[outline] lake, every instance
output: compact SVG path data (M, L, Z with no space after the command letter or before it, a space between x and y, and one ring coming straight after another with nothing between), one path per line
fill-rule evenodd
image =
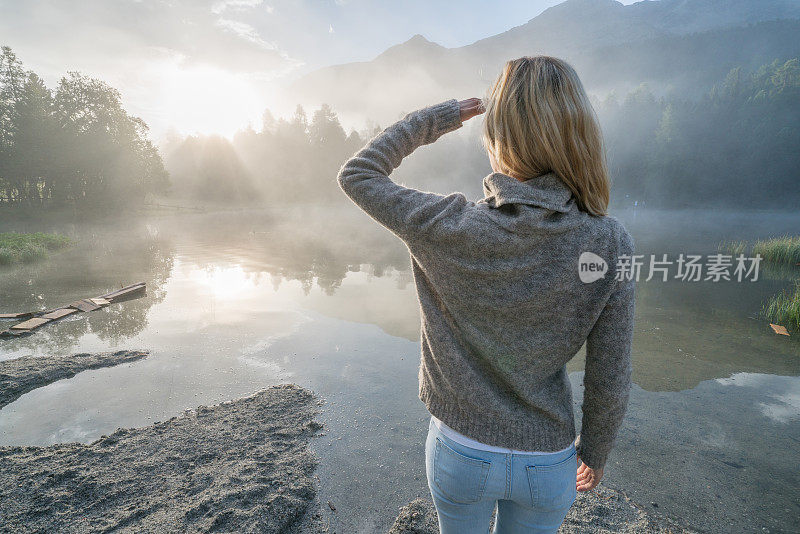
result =
M404 244L352 205L342 209L313 206L291 209L278 208L192 213L153 213L131 221L59 224L30 222L2 223L0 231L57 231L80 239L77 245L37 264L0 268L0 312L51 308L142 280L148 283L147 296L62 320L25 338L0 341L0 360L22 356L148 348L152 355L139 362L82 373L28 393L0 411L0 445L43 445L71 441L89 442L120 427L141 427L176 416L186 409L242 397L276 383L293 382L313 390L325 400L320 420L327 426L311 447L319 455L319 501L331 501L338 511L321 508L336 532L374 532L388 529L401 506L418 496L429 497L424 466L424 442L429 416L416 394L419 359L419 314L408 254ZM800 270L770 268L762 262L757 279L688 282L674 278L645 280L647 264L637 285L633 386L628 412L602 482L627 493L634 501L712 532L797 532L800 502L800 342L774 333L756 314L768 297L792 286ZM639 210L615 213L635 236L637 254L649 255L715 254L720 240L763 238L797 232L800 222L798 213ZM579 421L583 359L582 351L568 364Z

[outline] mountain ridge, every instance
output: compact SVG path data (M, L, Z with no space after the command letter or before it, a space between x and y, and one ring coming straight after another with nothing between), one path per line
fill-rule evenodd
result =
M660 70L677 75L676 89L689 93L717 77L721 66L752 59L763 63L800 54L800 3L786 0L674 0L644 1L626 6L615 0L567 0L549 8L521 25L460 47L447 48L418 34L386 50L370 61L329 66L309 73L295 81L290 88L292 96L310 105L327 102L344 115L370 117L381 122L394 118L398 107L408 110L458 94L464 97L482 93L508 58L544 54L563 58L575 66L590 91L624 90L644 82L663 80ZM777 27L778 33L771 36L768 23L776 19L786 23ZM681 64L691 64L698 72L683 73L680 69ZM640 54L624 49L630 45L640 48ZM633 71L627 63L641 65L640 72ZM614 71L626 74L614 80ZM699 63L694 55L703 58L707 63ZM600 56L599 50L611 51Z

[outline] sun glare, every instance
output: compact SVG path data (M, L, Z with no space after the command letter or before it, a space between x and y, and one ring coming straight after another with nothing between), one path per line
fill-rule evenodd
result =
M194 281L208 293L213 295L216 300L236 300L254 291L257 284L254 276L245 272L240 265L224 267L192 268L189 278Z
M193 66L187 67L171 63L163 65L161 76L163 80L161 100L165 115L160 122L173 125L180 134L219 134L230 138L237 131L245 127L250 123L256 126L264 107L264 103L253 83L241 75L208 66Z

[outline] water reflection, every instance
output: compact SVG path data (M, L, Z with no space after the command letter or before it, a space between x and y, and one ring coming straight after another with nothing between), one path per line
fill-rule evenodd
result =
M764 415L776 422L786 424L797 421L800 417L800 380L796 377L776 376L751 373L736 373L730 377L716 380L722 385L748 388L752 391L762 392L769 400L761 401L756 404Z
M607 483L624 489L638 503L658 503L659 512L674 516L690 518L693 525L702 531L726 533L751 532L792 532L800 515L800 481L794 469L794 459L800 457L800 418L798 414L798 397L800 378L757 373L737 373L729 377L701 382L696 388L677 392L647 392L634 385L627 414L607 468Z
M0 359L22 354L84 350L88 345L118 347L137 335L146 348L157 348L155 333L171 332L176 338L203 325L235 325L242 331L257 332L260 325L246 321L273 301L283 285L300 286L301 294L283 305L314 310L334 318L377 324L385 333L414 341L419 340L419 315L406 247L362 212L311 206L303 209L271 209L160 217L114 225L74 225L68 230L81 244L37 265L0 269L1 311L53 307L143 279L148 283L148 297L73 317L43 328L31 337L4 341L0 347ZM645 389L677 391L694 387L701 381L743 372L800 375L799 344L773 334L756 315L763 301L790 285L798 269L765 267L757 282L722 282L640 281L637 286L637 322L634 344L634 381ZM797 226L797 215L754 214L747 217L709 214L704 218L677 213L619 214L634 235L638 254L714 253L721 240L748 239L783 233ZM169 293L177 314L154 324L151 311L159 308ZM583 352L568 365L571 372L583 369Z
M94 297L135 282L147 281L147 297L114 304L94 312L77 314L45 326L31 336L5 340L0 348L0 358L37 352L63 353L72 350L86 337L95 337L110 344L119 344L147 328L147 314L151 307L163 301L165 294L163 287L171 272L173 255L170 244L150 234L143 225L118 230L73 228L71 234L79 238L78 245L55 254L50 260L28 265L0 268L0 309L5 312L40 310L62 306L79 299ZM3 329L14 322L2 321Z

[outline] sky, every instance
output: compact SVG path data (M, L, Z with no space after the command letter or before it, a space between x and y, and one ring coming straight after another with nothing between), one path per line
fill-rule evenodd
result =
M288 116L294 108L278 96L290 80L323 66L372 59L387 48L419 34L446 47L461 46L523 24L560 0L498 1L476 0L449 1L427 0L396 1L386 0L127 0L0 0L0 45L10 46L27 68L38 73L52 89L67 71L77 71L104 80L121 92L126 110L148 122L151 138L158 142L168 134L218 133L227 136L250 124L257 129L265 108L277 116Z

